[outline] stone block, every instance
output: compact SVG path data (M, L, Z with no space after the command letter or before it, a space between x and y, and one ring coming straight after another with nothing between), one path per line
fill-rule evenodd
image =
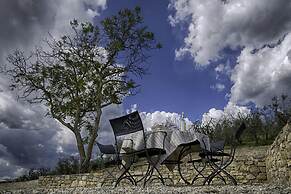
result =
M73 187L77 187L78 185L78 181L76 180L72 182L71 186Z
M234 177L238 180L237 181L241 182L241 180L242 180L246 177L242 176L238 175L240 176L236 176Z
M250 181L248 179L244 179L240 182L243 184L248 184Z
M246 172L248 170L248 166L244 165L242 165L239 167L239 171L242 172Z
M250 165L254 164L254 161L252 160L247 160L245 163L245 165Z
M254 166L250 166L248 169L248 171L252 174L257 175L260 171L258 167L253 165Z
M246 177L247 180L253 180L257 178L252 174L248 174Z
M262 172L266 173L266 166L261 166L263 167L259 167L260 172Z
M257 177L255 177L259 180L267 180L267 174L265 173L259 173Z
M85 181L79 181L78 186L83 187L87 184L86 183Z
M264 161L260 161L262 162L258 162L257 165L257 166L261 167L266 166L266 162Z

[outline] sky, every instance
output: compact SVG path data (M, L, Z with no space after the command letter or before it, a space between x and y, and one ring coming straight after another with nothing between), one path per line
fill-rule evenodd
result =
M178 121L183 111L188 124L198 119L206 121L211 118L218 119L224 116L242 113L248 114L250 110L247 105L252 104L259 107L269 104L273 96L284 94L291 95L291 28L291 0L285 0L250 0L119 0L10 0L0 2L0 65L6 64L6 56L15 49L21 49L28 52L36 45L43 45L43 40L50 34L57 38L69 32L69 21L75 18L81 21L90 21L97 24L103 19L116 13L123 8L141 7L144 23L155 35L156 39L164 45L162 49L151 52L151 57L148 61L149 73L142 78L135 79L141 86L138 95L127 97L122 105L113 105L103 110L101 127L97 141L112 142L112 132L108 120L134 110L138 110L141 114L145 128L149 128L158 123L164 122L168 119ZM10 81L1 74L0 81L0 180L21 175L30 168L41 167L52 167L60 157L76 154L75 139L71 132L52 118L45 117L45 107L41 105L31 105L19 100L15 96L15 92L11 92L8 88Z
M151 112L159 111L183 113L193 120L200 119L203 113L208 111L211 107L223 108L228 101L224 97L227 91L218 92L210 87L216 84L216 77L213 65L202 70L196 70L192 60L188 58L180 61L175 59L175 49L179 48L183 42L182 36L185 32L171 26L168 18L170 13L175 13L168 9L169 2L167 1L143 1L139 0L135 1L130 0L126 1L108 1L108 9L104 10L104 17L114 14L121 8L133 8L140 5L144 18L144 22L155 35L157 40L162 43L163 48L155 52L151 52L151 57L148 62L149 66L149 73L141 79L137 80L141 86L140 91L136 96L129 97L125 100L124 107L129 109L132 104L137 104L140 111Z

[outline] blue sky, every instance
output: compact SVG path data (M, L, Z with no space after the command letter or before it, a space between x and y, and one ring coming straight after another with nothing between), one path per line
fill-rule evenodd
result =
M195 68L193 62L190 58L186 58L179 61L175 59L175 51L183 42L183 35L185 32L178 27L176 28L171 27L168 20L168 16L172 11L168 9L169 1L141 0L124 0L120 1L108 0L107 9L102 12L101 18L115 14L122 8L134 8L136 5L141 7L145 23L163 45L163 48L152 53L151 58L148 62L150 66L149 70L149 74L137 80L141 85L139 94L127 98L124 103L125 109L129 109L132 104L137 104L140 111L151 112L158 111L175 112L179 113L184 112L187 117L192 120L201 119L202 114L206 112L211 108L216 108L221 109L227 104L228 100L225 96L229 89L230 82L228 78L223 81L227 86L225 90L221 92L211 89L211 85L215 85L217 81L214 69L216 65L210 65L207 67L200 69Z

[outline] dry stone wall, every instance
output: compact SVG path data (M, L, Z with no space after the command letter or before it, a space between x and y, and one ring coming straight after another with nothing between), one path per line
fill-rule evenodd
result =
M38 182L39 186L44 187L56 188L65 187L73 187L71 188L80 187L96 187L96 186L100 187L104 178L105 173L102 170L101 172L91 173L86 174L66 175L57 175L43 176L39 178Z
M290 122L286 125L270 147L267 152L266 162L267 172L267 178L269 182L283 184L287 184L291 185L291 126Z
M239 184L265 183L267 180L266 165L265 161L266 155L266 151L269 147L263 146L259 147L255 147L251 148L247 147L238 149L236 154L235 159L231 165L227 169L237 180ZM108 186L114 184L114 180L109 178L107 172L104 170L89 174L67 175L56 176L54 175L50 176L40 177L39 181L39 185L43 187L61 188L66 187L93 187L100 186L104 181L104 185ZM184 184L181 178L176 167L173 172L169 171L165 166L161 166L161 172L166 179L167 177L166 183L169 184L179 185ZM145 172L147 167L144 162L140 162L135 164L131 172L135 175L141 177ZM185 166L182 169L183 172L189 179L195 176L193 167L189 163L189 166ZM118 172L118 168L110 168L106 170ZM122 181L121 184L124 185L129 184L129 181ZM202 179L198 179L196 183L197 185L201 184ZM154 184L161 184L159 180L154 180ZM206 173L210 171L210 169L206 169ZM219 179L214 181L220 181Z

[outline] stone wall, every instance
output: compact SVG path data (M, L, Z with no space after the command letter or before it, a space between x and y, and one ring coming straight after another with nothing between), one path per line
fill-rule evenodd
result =
M49 187L54 188L65 187L69 187L73 188L78 187L92 187L101 186L102 182L104 179L104 174L105 174L102 170L101 172L91 173L86 174L66 175L57 175L43 176L39 178L38 183L40 187Z
M267 152L266 162L267 172L267 177L269 182L276 183L287 184L291 185L291 126L290 121L283 129L270 147Z
M238 148L236 154L235 159L231 165L226 169L235 177L239 184L265 183L267 181L266 164L265 166L266 151L268 147L264 146L259 147L251 147ZM105 170L104 170L93 173L87 174L70 175L50 176L40 177L39 181L39 185L43 187L51 187L55 188L62 187L92 187L100 186L106 177L105 185L114 185L114 180L106 178L107 174ZM180 177L176 167L173 172L170 171L164 166L161 167L161 172L165 178L169 178L165 183L177 185L184 184ZM134 174L141 177L146 170L146 166L144 162L140 162L134 165L133 170ZM192 166L184 166L183 171L189 178L195 176L194 171ZM122 181L121 184L129 184L128 181ZM202 179L198 180L196 184L201 184ZM115 169L110 168L107 170L113 170L117 171L119 169L113 168ZM155 184L161 184L158 180ZM218 178L216 181L220 181ZM210 170L209 168L206 172Z
M267 146L262 146L260 147L253 147L239 148L237 153L236 154L235 159L233 162L227 169L230 173L231 174L235 177L239 184L246 184L263 183L267 181L266 167L266 163L265 162Z

